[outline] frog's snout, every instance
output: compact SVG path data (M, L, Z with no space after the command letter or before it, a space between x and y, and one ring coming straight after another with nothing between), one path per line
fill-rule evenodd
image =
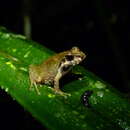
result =
M88 55L82 52L81 58L83 61L86 57Z

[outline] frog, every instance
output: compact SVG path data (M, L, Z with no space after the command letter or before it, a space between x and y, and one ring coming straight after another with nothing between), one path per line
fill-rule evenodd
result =
M86 54L77 47L73 47L69 50L67 50L54 55L49 58L41 63L41 64L34 65L34 64L29 65L29 73L30 85L31 83L30 88L35 87L37 94L40 95L40 92L38 88L38 84L42 85L41 84L51 85L54 87L52 87L55 93L57 93L61 95L66 95L66 93L62 91L61 90L59 84L60 79L70 71L74 66L79 64L81 62L86 58Z

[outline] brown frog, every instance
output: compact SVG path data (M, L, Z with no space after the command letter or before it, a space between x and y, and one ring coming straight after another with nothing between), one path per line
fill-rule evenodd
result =
M30 65L29 68L29 76L31 84L31 88L34 84L36 90L39 95L40 93L37 87L37 84L52 84L54 87L54 91L59 94L64 95L65 93L60 90L59 85L59 81L61 78L63 76L69 72L73 66L77 65L78 64L85 59L86 55L77 47L73 47L72 49L56 54L48 59L42 63L38 65Z

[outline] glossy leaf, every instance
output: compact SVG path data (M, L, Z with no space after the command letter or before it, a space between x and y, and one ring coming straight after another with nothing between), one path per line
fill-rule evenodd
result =
M0 31L0 84L2 89L3 89L19 102L22 106L32 114L34 118L38 120L49 129L55 130L59 130L63 129L64 130L68 129L75 130L102 130L107 129L105 130L113 129L117 130L122 129L130 129L130 105L128 101L116 90L109 85L98 78L93 74L89 72L82 67L78 66L72 69L73 74L74 73L68 83L62 82L62 90L72 95L66 97L56 94L52 91L51 86L43 85L39 89L42 95L37 95L35 89L31 91L29 88L30 84L28 70L28 66L31 64L35 64L40 63L45 60L49 57L55 53L49 50L43 46L39 45L39 44L32 41L28 40L24 37L20 35L16 35L8 32L2 28ZM88 99L90 103L90 107L85 107L82 101L82 94L87 90L91 90L93 92L89 99Z

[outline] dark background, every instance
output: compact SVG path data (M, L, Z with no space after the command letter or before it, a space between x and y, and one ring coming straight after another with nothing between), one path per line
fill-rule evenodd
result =
M129 22L130 24L129 15L129 2L125 1L99 0L94 0L82 2L79 0L56 0L58 1L50 0L46 1L40 0L2 0L0 6L0 26L5 26L9 30L13 32L21 34L25 34L25 28L27 24L24 20L26 16L29 18L29 25L31 28L29 37L32 39L57 52L60 52L69 49L73 46L78 46L82 50L88 54L88 56L82 64L85 68L94 73L101 78L111 84L120 91L124 93L129 93L130 89L129 72L129 49L130 33ZM34 119L19 105L8 96L4 91L0 90L0 117L2 125L6 130L10 126L10 129L24 130L29 129L31 130L36 129L43 129L43 127Z

